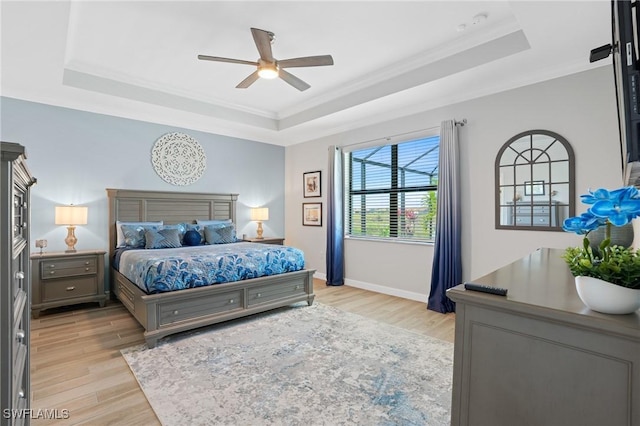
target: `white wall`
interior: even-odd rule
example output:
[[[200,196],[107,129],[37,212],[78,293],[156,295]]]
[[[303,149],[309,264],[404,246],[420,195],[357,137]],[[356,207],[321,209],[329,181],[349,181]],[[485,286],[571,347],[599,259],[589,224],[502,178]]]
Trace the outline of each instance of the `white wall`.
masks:
[[[537,129],[549,130],[564,136],[573,147],[576,158],[576,192],[578,196],[593,187],[617,188],[622,184],[613,76],[611,67],[607,66],[585,72],[469,101],[286,148],[285,231],[289,242],[303,249],[307,255],[308,268],[316,268],[320,276],[325,275],[326,220],[322,228],[301,226],[301,203],[309,200],[302,197],[302,173],[319,169],[326,172],[329,157],[328,146],[332,144],[340,146],[437,126],[445,119],[467,119],[467,125],[459,129],[462,169],[461,173],[463,208],[463,280],[474,279],[542,247],[563,247],[580,243],[576,235],[563,232],[496,230],[494,224],[494,162],[499,149],[511,137],[523,131]],[[347,240],[345,244],[345,274],[348,284],[424,301],[429,293],[433,247],[429,245]],[[326,173],[322,173],[322,203],[326,215]],[[585,211],[577,196],[576,213]]]
[[[341,146],[438,126],[442,120],[467,118],[468,124],[460,129],[463,199],[467,201],[463,209],[463,279],[473,279],[525,255],[539,247],[563,247],[579,243],[576,235],[560,232],[494,230],[494,161],[499,148],[515,134],[532,129],[546,129],[561,134],[572,144],[576,157],[576,191],[578,195],[597,187],[615,188],[621,185],[620,158],[612,70],[607,66],[575,75],[457,104],[285,148],[251,141],[1,97],[1,119],[0,138],[27,146],[29,168],[39,180],[33,191],[32,237],[49,239],[49,250],[63,250],[66,229],[53,225],[53,205],[65,203],[84,204],[90,206],[89,225],[77,228],[78,248],[107,248],[106,187],[121,188],[215,192],[236,192],[240,194],[238,216],[239,233],[254,234],[256,224],[249,222],[248,206],[265,205],[270,206],[270,220],[264,224],[266,235],[284,235],[288,244],[302,248],[306,254],[308,267],[317,269],[320,277],[325,274],[326,209],[328,146],[334,144]],[[424,301],[428,295],[433,249],[431,245],[348,240],[345,245],[347,284]],[[204,148],[208,159],[207,172],[199,181],[186,187],[175,187],[161,180],[150,166],[150,149],[157,138],[170,131],[182,131],[196,138]],[[304,199],[302,189],[302,173],[322,170],[322,197]],[[323,227],[302,226],[302,202],[323,202]],[[577,198],[577,212],[584,211]]]
[[[108,249],[108,220],[106,188],[117,188],[172,191],[238,193],[237,220],[238,234],[255,235],[256,223],[250,222],[249,207],[266,206],[270,208],[270,220],[264,223],[264,236],[284,236],[284,147],[191,130],[69,109],[3,97],[1,101],[1,120],[0,137],[5,141],[20,143],[26,147],[28,167],[38,180],[32,191],[32,239],[48,239],[48,251],[66,250],[64,239],[67,233],[66,228],[54,225],[54,206],[61,204],[81,204],[89,207],[88,225],[76,227],[77,249]],[[203,176],[192,185],[174,186],[164,181],[155,172],[151,163],[151,150],[156,140],[164,134],[179,131],[196,138],[207,155],[207,167]]]

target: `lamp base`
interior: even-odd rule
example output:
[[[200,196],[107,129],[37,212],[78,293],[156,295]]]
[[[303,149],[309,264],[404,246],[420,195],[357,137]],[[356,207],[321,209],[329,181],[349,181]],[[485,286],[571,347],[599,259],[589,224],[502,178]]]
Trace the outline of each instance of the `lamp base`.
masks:
[[[65,253],[74,253],[78,250],[75,249],[75,244],[77,243],[77,239],[75,236],[75,226],[69,226],[67,227],[68,231],[68,235],[65,239],[65,243],[66,243],[68,248],[65,251]]]
[[[262,223],[263,222],[259,221],[257,223],[257,234],[256,239],[263,239],[263,232]]]

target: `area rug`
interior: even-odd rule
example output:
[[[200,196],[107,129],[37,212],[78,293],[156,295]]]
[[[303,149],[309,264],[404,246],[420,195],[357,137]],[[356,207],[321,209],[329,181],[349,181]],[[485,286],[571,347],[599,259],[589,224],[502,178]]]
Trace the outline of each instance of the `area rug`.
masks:
[[[453,347],[451,343],[428,337],[317,303],[310,307],[306,303],[165,338],[152,350],[143,345],[121,351],[162,425],[450,425]]]

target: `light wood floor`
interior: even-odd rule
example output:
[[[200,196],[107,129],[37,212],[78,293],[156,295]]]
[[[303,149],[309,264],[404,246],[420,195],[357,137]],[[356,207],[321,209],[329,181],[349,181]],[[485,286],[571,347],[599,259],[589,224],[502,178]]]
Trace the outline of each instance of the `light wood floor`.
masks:
[[[33,319],[31,325],[31,371],[32,409],[69,410],[69,419],[57,420],[32,419],[34,425],[53,424],[76,425],[160,425],[133,375],[121,355],[119,350],[144,342],[142,328],[119,302],[111,302],[103,309],[94,304],[71,308],[43,311],[39,319]],[[427,310],[424,303],[394,297],[346,286],[329,287],[319,280],[314,280],[315,301],[453,343],[455,314],[444,315]]]

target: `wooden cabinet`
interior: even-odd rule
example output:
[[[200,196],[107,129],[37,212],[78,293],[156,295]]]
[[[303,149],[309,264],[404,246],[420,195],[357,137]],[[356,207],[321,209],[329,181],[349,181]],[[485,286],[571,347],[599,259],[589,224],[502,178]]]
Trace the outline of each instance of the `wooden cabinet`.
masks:
[[[105,290],[104,275],[104,256],[106,251],[79,251],[72,253],[60,252],[37,254],[31,256],[33,276],[32,303],[31,311],[34,318],[38,318],[40,311],[49,308],[88,302],[98,302],[102,308],[108,298]]]
[[[540,425],[625,426],[640,425],[640,311],[627,315],[606,315],[589,310],[578,297],[573,279],[559,249],[541,249],[528,256],[474,281],[481,284],[509,289],[506,297],[465,290],[463,284],[448,290],[447,294],[456,304],[452,413],[452,425],[496,426],[507,425]]]
[[[16,143],[0,142],[1,150],[0,175],[0,332],[0,425],[29,425],[28,409],[30,405],[30,324],[29,307],[31,280],[29,256],[30,204],[30,188],[36,181],[31,175],[26,165],[24,147]]]
[[[261,239],[255,238],[246,238],[242,241],[249,242],[266,244],[283,245],[284,243],[284,238],[276,237],[265,237]]]

